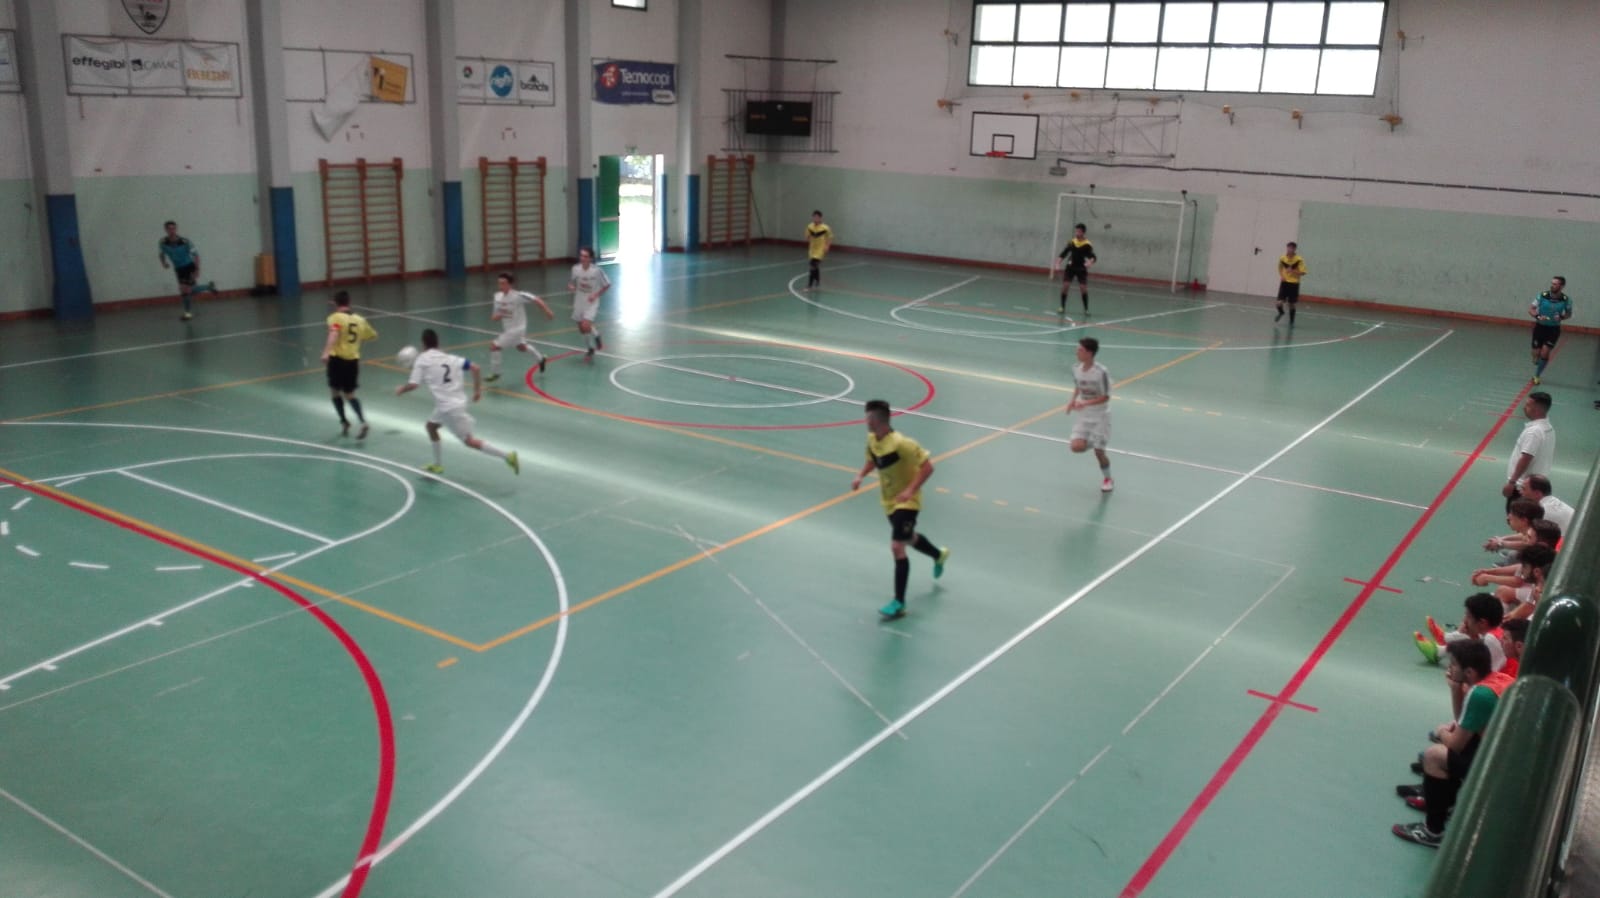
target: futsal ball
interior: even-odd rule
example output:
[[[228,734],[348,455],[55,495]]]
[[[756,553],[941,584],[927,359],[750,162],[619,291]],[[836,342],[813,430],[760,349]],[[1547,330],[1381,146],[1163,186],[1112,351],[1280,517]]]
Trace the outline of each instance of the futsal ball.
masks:
[[[400,349],[396,354],[395,359],[398,364],[404,367],[409,368],[413,365],[419,353],[415,347],[409,345]]]

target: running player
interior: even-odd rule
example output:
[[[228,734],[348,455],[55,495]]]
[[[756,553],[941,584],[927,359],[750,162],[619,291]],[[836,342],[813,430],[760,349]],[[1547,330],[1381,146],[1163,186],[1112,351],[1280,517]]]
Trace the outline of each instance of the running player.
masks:
[[[1079,223],[1074,226],[1073,236],[1052,264],[1052,270],[1065,260],[1065,265],[1060,295],[1060,314],[1065,316],[1069,286],[1074,280],[1078,281],[1080,288],[1080,297],[1085,316],[1089,314],[1087,291],[1088,270],[1095,262],[1097,258],[1091,242],[1086,239],[1086,225]]]
[[[472,435],[474,420],[468,412],[463,383],[469,371],[474,385],[472,402],[481,401],[482,387],[480,370],[467,359],[440,351],[438,335],[433,329],[426,329],[421,336],[424,351],[414,361],[408,382],[397,388],[396,395],[402,395],[426,384],[434,397],[435,409],[425,425],[432,444],[433,463],[424,467],[428,473],[443,474],[440,426],[448,427],[466,446],[504,460],[514,473],[521,473],[516,451],[505,452]]]
[[[1280,284],[1278,289],[1275,322],[1281,319],[1285,311],[1285,301],[1289,304],[1288,310],[1290,325],[1294,326],[1299,295],[1300,282],[1307,274],[1305,260],[1298,254],[1297,243],[1291,241],[1286,244],[1286,253],[1278,260],[1278,271],[1280,278]]]
[[[349,292],[340,290],[334,297],[335,311],[327,317],[328,332],[321,358],[326,365],[327,381],[332,397],[332,401],[342,425],[342,435],[349,435],[350,425],[345,413],[346,402],[356,414],[361,426],[357,436],[358,440],[366,438],[369,431],[360,402],[355,395],[358,388],[361,344],[377,338],[378,333],[362,316],[351,311]]]
[[[833,241],[833,233],[830,227],[823,222],[823,214],[818,210],[814,210],[806,230],[809,261],[809,272],[807,290],[809,292],[820,286],[820,265],[830,248]]]
[[[1549,290],[1538,295],[1530,304],[1528,313],[1535,321],[1532,333],[1532,360],[1535,366],[1535,373],[1532,379],[1533,385],[1539,385],[1551,353],[1560,337],[1561,322],[1571,317],[1572,305],[1569,297],[1564,294],[1566,279],[1562,276],[1553,276]]]
[[[892,620],[905,615],[905,595],[909,574],[908,545],[934,560],[933,578],[940,578],[952,551],[948,548],[938,548],[924,535],[917,532],[916,526],[921,504],[921,488],[934,471],[929,453],[914,440],[894,430],[891,424],[891,408],[885,400],[870,400],[865,406],[868,437],[865,463],[852,482],[852,491],[858,489],[865,476],[875,470],[879,473],[882,504],[891,525],[891,551],[895,561],[894,598],[878,610],[883,619]]]
[[[208,290],[215,292],[214,282],[197,287],[197,281],[200,271],[200,256],[192,241],[179,235],[177,224],[169,220],[164,223],[165,235],[158,243],[158,257],[163,267],[175,270],[183,309],[180,320],[192,320],[192,293],[198,290]]]
[[[1099,344],[1095,337],[1080,338],[1077,354],[1078,365],[1073,368],[1075,390],[1066,411],[1070,415],[1076,410],[1079,414],[1072,429],[1070,447],[1072,452],[1081,453],[1093,447],[1103,477],[1101,488],[1102,493],[1112,492],[1114,485],[1110,470],[1110,461],[1106,451],[1110,430],[1109,408],[1111,380],[1108,370],[1096,360]]]
[[[594,325],[600,297],[611,288],[611,283],[603,270],[595,264],[593,250],[589,247],[582,247],[579,253],[579,263],[572,267],[568,290],[573,292],[573,307],[572,318],[585,338],[587,349],[584,361],[592,363],[595,352],[604,348],[601,334]]]
[[[491,383],[500,379],[502,364],[502,350],[511,347],[534,354],[541,373],[546,370],[547,359],[537,348],[526,339],[526,321],[525,302],[535,302],[543,311],[548,319],[554,319],[554,314],[544,300],[536,295],[514,289],[514,275],[506,271],[497,277],[498,291],[494,297],[491,320],[500,321],[503,329],[501,334],[490,342],[490,373],[486,380]]]

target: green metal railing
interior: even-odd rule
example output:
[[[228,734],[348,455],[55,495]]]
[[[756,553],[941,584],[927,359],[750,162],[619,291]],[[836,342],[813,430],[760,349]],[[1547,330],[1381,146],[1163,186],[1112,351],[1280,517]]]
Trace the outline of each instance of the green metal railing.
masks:
[[[1577,512],[1532,621],[1517,679],[1502,697],[1452,816],[1438,859],[1423,894],[1425,898],[1542,898],[1550,894],[1561,877],[1567,841],[1575,819],[1576,793],[1586,756],[1600,681],[1600,526],[1594,508],[1600,501],[1600,462],[1598,458],[1577,505]]]

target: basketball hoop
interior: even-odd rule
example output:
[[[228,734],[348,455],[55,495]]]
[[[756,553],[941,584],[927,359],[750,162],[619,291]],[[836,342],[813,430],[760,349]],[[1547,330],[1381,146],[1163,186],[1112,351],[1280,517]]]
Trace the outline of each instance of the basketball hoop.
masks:
[[[985,153],[986,156],[992,158],[1009,158],[1011,154],[1009,152],[1001,150],[992,150]]]

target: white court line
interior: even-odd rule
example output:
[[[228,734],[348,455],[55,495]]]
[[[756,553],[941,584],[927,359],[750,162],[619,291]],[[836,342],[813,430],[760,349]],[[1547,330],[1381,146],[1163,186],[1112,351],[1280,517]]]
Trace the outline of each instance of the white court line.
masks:
[[[1292,565],[1254,602],[1246,609],[1121,730],[1120,735],[1124,737],[1185,679],[1249,616],[1296,571]],[[980,878],[1078,782],[1110,751],[1114,743],[1106,745],[1026,821],[952,894],[951,898],[959,898]]]
[[[129,478],[235,514],[321,543],[325,546],[331,545],[336,541],[331,539],[274,519],[231,505],[227,503],[134,473],[129,470],[121,470],[116,472]]]
[[[171,898],[173,897],[110,856],[8,791],[0,787],[0,796],[43,824],[88,852],[99,860],[159,898]]]
[[[284,552],[280,553],[251,559],[253,563],[268,563],[294,557],[298,553],[294,552]]]
[[[76,561],[69,561],[69,566],[80,569],[95,570],[108,570],[110,565],[99,563],[95,563]]]
[[[78,477],[62,481],[54,485],[58,488],[63,489],[76,484],[87,478]]]
[[[30,557],[40,557],[41,553],[25,545],[19,544],[15,547],[17,551]]]
[[[20,510],[30,502],[32,498],[31,496],[25,496],[13,505],[12,505],[10,510],[14,512]]]
[[[203,569],[203,565],[196,564],[194,565],[179,565],[159,566],[154,569],[159,572],[168,572],[191,571]]]
[[[656,898],[675,895],[789,811],[818,791],[902,728],[909,725],[1100,586],[1158,546],[1172,535],[1238,489],[1256,475],[1309,439],[1354,406],[1397,376],[1454,333],[1447,331],[1340,407],[1123,558],[1102,572],[1050,610],[1000,645],[885,728],[775,806],[656,894]]]
[[[798,633],[732,572],[726,569],[718,557],[706,550],[703,543],[710,542],[692,535],[679,524],[674,523],[674,527],[681,536],[693,545],[767,616],[822,667],[828,674],[884,724],[892,727],[892,721]],[[897,732],[904,741],[910,739],[902,732]]]
[[[0,537],[8,537],[10,533],[9,522],[5,520],[0,520]]]
[[[54,671],[60,662],[79,655],[148,626],[158,626],[168,618],[198,606],[229,592],[255,583],[255,578],[247,576],[197,597],[91,640],[1,678],[0,686],[7,686],[32,673]],[[357,464],[374,470],[399,482],[405,490],[406,497],[399,511],[370,528],[310,550],[294,559],[265,569],[264,574],[275,573],[337,547],[366,537],[388,527],[409,511],[415,500],[415,492],[410,483],[393,472],[367,462],[300,454],[251,453],[228,456],[199,456],[180,459],[169,459],[132,467],[148,467],[230,457],[285,457],[319,461]],[[17,423],[5,422],[2,426],[39,426],[148,427],[152,429],[169,429],[150,425],[113,425],[34,422]]]
[[[471,488],[452,480],[436,479],[437,483],[456,490],[490,508],[527,537],[548,566],[556,588],[558,618],[554,640],[546,667],[530,697],[488,752],[449,791],[373,855],[358,860],[357,868],[364,864],[374,867],[403,846],[459,799],[499,757],[521,731],[547,692],[562,658],[569,629],[569,596],[565,580],[548,546],[525,524],[508,510]],[[123,429],[172,433],[190,433],[261,441],[307,448],[351,459],[362,459],[357,463],[374,468],[380,463],[414,476],[414,471],[406,465],[351,450],[283,437],[210,429],[141,424],[47,421],[29,422],[0,422],[0,427],[41,427]],[[351,878],[347,872],[317,897],[332,898],[341,892]],[[324,551],[319,547],[281,566],[286,567]],[[341,460],[324,456],[302,456],[322,460]],[[408,482],[408,502],[401,514],[410,508],[410,486]]]

